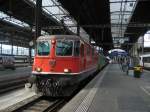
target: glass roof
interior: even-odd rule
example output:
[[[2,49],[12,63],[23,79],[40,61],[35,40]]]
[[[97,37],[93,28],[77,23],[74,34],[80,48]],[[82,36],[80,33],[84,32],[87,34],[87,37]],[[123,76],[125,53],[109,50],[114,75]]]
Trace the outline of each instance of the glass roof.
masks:
[[[63,21],[62,20],[64,21],[64,25],[71,31],[75,33],[77,33],[77,28],[75,27],[70,27],[73,26],[77,26],[77,22],[75,21],[73,17],[70,16],[69,12],[62,7],[60,3],[55,0],[42,0],[42,6],[44,11],[49,14],[49,15],[55,19],[59,22]],[[81,36],[84,36],[89,37],[89,36],[83,28],[80,28],[80,32]],[[29,0],[31,1],[36,4],[36,0]]]
[[[126,27],[129,22],[136,5],[136,4],[138,0],[112,0],[108,1],[110,2],[111,26],[111,30],[113,39],[119,37],[124,38],[124,33],[126,29]],[[70,16],[69,12],[63,8],[59,2],[56,1],[58,0],[42,0],[42,6],[43,11],[44,11],[59,22],[64,21],[64,25],[71,31],[75,33],[77,33],[77,28],[75,27],[70,27],[73,26],[77,26],[77,23],[74,18]],[[0,12],[0,19],[7,21],[8,21],[17,25],[24,27],[29,27],[29,25],[21,21],[16,19],[11,16],[11,17],[2,12]],[[88,37],[90,37],[89,36],[83,28],[81,28],[80,31],[81,36]],[[35,4],[36,4],[36,0],[28,0]],[[43,31],[42,31],[43,34],[47,33]]]
[[[68,11],[63,8],[60,3],[55,0],[42,0],[42,7],[43,7],[42,9],[52,17],[59,22],[62,22],[60,21],[64,20],[64,25],[71,31],[75,33],[77,33],[77,28],[75,27],[70,27],[73,26],[77,26],[77,22],[74,20],[75,19],[71,17]],[[22,27],[31,27],[28,24],[13,17],[8,15],[3,12],[0,11],[0,19],[14,24]],[[89,37],[89,36],[83,28],[80,28],[80,32],[81,36],[84,36]],[[35,4],[36,4],[36,0],[28,0],[34,3]],[[42,34],[47,34],[47,32],[43,31],[42,30]],[[32,30],[35,31],[35,29]]]
[[[30,26],[26,23],[14,18],[13,17],[6,14],[0,11],[0,20],[2,20],[12,23],[16,25],[18,25],[22,27],[28,27]]]
[[[137,1],[138,0],[110,0],[110,6],[111,22],[111,30],[113,39],[118,38],[116,37],[124,38],[124,34],[126,29],[126,26],[129,22],[131,17],[136,5]]]

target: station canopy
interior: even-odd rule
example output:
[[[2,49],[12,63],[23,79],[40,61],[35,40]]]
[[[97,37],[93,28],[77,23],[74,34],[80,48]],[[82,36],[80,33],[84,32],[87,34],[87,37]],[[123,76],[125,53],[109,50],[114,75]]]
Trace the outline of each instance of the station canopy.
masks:
[[[127,28],[124,35],[125,36],[131,37],[130,42],[133,43],[137,41],[137,40],[140,36],[144,36],[144,35],[150,28],[150,17],[149,13],[150,7],[150,0],[138,0],[136,3],[135,7],[134,8],[134,12],[132,14],[132,18],[131,16],[128,26],[127,24]]]
[[[126,32],[127,28],[127,26],[130,22],[131,17],[132,19],[132,15],[134,12],[134,7],[136,7],[136,2],[138,1],[134,0],[110,0],[110,5],[111,21],[111,29],[114,45],[116,47],[120,47],[120,44],[124,43],[124,41],[129,41],[129,37],[128,36],[124,36]]]
[[[77,26],[80,27],[80,36],[84,37],[89,38],[95,42],[96,46],[101,46],[104,50],[108,50],[116,46],[121,44],[125,46],[127,42],[132,43],[136,41],[140,35],[142,35],[149,29],[150,17],[147,13],[149,9],[150,5],[150,0],[42,0],[42,10],[41,21],[42,33],[43,35],[48,34],[77,34]],[[28,46],[29,41],[33,40],[35,33],[35,12],[36,0],[0,0],[0,35],[1,33],[0,39],[5,39],[9,38],[10,42],[16,45]]]
[[[110,0],[111,19],[111,21],[112,26],[111,30],[114,43],[114,46],[119,47],[121,46],[122,48],[127,49],[131,48],[134,43],[137,42],[137,41],[140,36],[144,36],[144,35],[148,30],[150,26],[150,17],[147,11],[150,10],[150,0]]]
[[[103,47],[106,50],[112,48],[112,42],[111,29],[110,27],[106,27],[106,25],[110,26],[110,7],[109,0],[58,0],[66,10],[70,13],[71,17],[73,17],[76,21],[80,27],[81,27],[86,31],[90,38],[91,38],[95,41],[96,45]]]
[[[1,40],[3,40],[7,39],[12,42],[13,42],[14,45],[27,46],[28,46],[29,41],[33,40],[35,33],[35,7],[36,3],[35,0],[0,0],[0,26]],[[42,32],[43,35],[48,34],[62,34],[62,29],[58,28],[49,29],[45,29],[50,26],[63,26],[61,21],[59,17],[52,12],[56,11],[60,11],[60,9],[57,5],[57,8],[53,8],[53,10],[47,9],[49,8],[44,5],[48,2],[45,0],[43,0],[42,7],[42,9],[41,22],[40,22],[42,29],[43,27]],[[66,28],[65,34],[72,34],[72,31]],[[46,0],[49,1],[48,3],[54,3],[56,1]],[[7,43],[5,44],[9,44],[11,43]],[[25,33],[23,35],[22,34],[22,33]],[[53,6],[48,6],[51,7]],[[26,32],[26,35],[24,35],[25,34]],[[56,7],[55,5],[54,7]],[[19,32],[23,32],[21,33]],[[22,39],[23,37],[23,41]],[[17,41],[18,39],[18,43]]]

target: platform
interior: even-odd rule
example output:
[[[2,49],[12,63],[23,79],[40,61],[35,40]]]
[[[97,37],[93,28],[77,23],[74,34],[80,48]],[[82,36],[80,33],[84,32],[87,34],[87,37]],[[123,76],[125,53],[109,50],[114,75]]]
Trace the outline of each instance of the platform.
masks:
[[[29,91],[24,88],[22,89],[20,89],[12,91],[6,94],[0,96],[0,112],[10,112],[11,109],[11,111],[14,110],[14,109],[19,107],[24,104],[25,104],[31,100],[32,102],[32,100],[37,98],[38,97],[35,92],[33,92]]]
[[[8,80],[12,79],[16,79],[17,78],[29,76],[31,73],[31,71],[32,67],[30,66],[26,67],[22,67],[16,68],[16,70],[7,69],[2,71],[0,71],[0,81]]]
[[[118,64],[110,64],[93,79],[86,87],[82,90],[70,101],[58,112],[150,112],[150,72],[146,71],[145,73],[145,70],[141,78],[136,78],[129,76],[128,76],[123,72],[121,70]]]

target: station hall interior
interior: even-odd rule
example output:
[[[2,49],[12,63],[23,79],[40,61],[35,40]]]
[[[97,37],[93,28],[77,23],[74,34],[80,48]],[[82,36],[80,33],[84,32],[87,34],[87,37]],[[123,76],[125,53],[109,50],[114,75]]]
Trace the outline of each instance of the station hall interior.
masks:
[[[150,112],[150,13],[150,0],[0,0],[0,112],[83,112]]]

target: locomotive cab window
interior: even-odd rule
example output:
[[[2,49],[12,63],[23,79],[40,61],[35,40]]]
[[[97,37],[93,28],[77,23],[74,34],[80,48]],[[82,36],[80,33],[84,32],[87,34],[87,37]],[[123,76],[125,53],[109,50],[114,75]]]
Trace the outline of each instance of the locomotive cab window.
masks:
[[[40,56],[46,56],[50,54],[50,43],[47,41],[39,41],[37,44],[37,54]]]
[[[57,40],[56,47],[56,55],[59,56],[72,56],[73,46],[73,41],[69,40]]]

